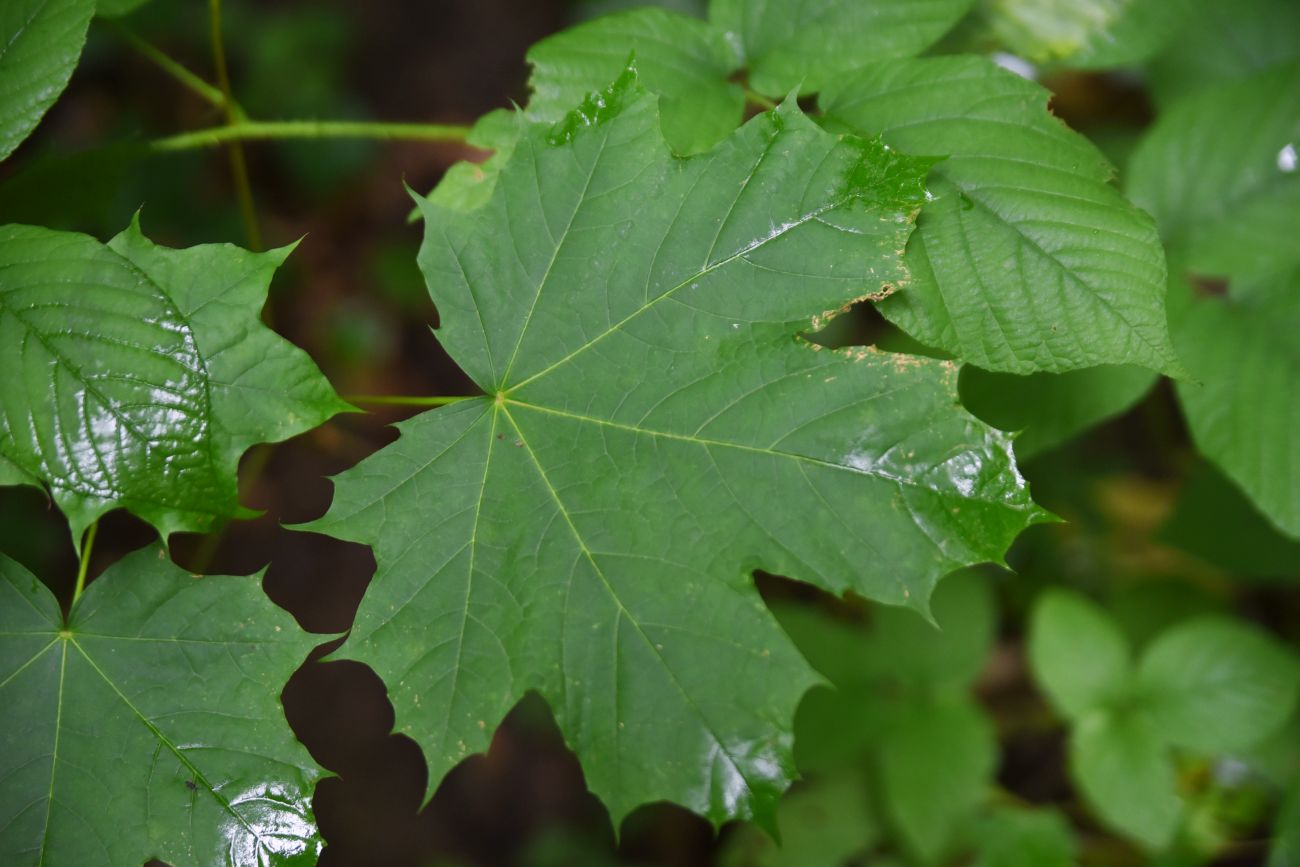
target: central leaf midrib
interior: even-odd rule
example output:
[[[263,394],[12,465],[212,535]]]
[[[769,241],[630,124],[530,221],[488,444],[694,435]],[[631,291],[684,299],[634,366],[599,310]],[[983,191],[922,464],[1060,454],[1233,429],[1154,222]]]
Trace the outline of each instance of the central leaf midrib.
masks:
[[[648,311],[663,300],[671,298],[674,294],[692,283],[775,240],[817,218],[846,204],[847,199],[829,204],[803,215],[794,222],[784,225],[780,231],[754,242],[725,258],[696,272],[641,307],[567,355],[538,372],[515,384],[507,386],[504,390],[506,394],[511,394],[560,368],[610,335],[620,330],[630,322]]]
[[[218,792],[196,765],[192,763],[184,753],[167,738],[159,728],[142,713],[95,662],[73,637],[65,640],[65,660],[67,643],[74,645],[82,657],[138,720],[154,737],[157,741],[171,752],[178,762],[192,774],[196,783],[201,783],[223,809],[227,813],[257,841],[259,847],[268,852],[273,852],[273,848],[265,842],[261,833],[255,828],[237,811],[225,796]]]
[[[902,487],[910,487],[931,492],[944,493],[937,488],[929,487],[911,478],[886,473],[863,470],[819,458],[726,440],[719,440],[635,426],[606,419],[583,415],[514,399],[506,399],[506,404],[580,422],[618,429],[631,433],[690,443],[707,449],[712,447],[729,448],[777,458],[797,461],[857,475],[880,479]],[[995,503],[1001,505],[999,501],[982,501]],[[974,496],[964,500],[977,500]]]
[[[733,769],[744,781],[751,794],[756,794],[756,789],[709,720],[683,686],[657,646],[624,603],[614,587],[605,575],[575,524],[568,509],[560,497],[558,491],[550,481],[540,460],[529,443],[521,428],[510,413],[509,409],[503,405],[501,410],[517,433],[519,442],[528,454],[542,482],[550,494],[566,524],[569,528],[583,556],[590,564],[611,598],[618,607],[620,617],[625,617],[633,626],[650,651],[660,663],[663,670],[688,706],[693,710]]]

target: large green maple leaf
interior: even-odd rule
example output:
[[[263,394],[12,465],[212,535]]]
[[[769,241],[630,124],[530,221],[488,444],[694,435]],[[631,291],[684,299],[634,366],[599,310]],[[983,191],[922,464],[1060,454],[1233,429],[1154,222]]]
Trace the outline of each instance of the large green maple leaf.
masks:
[[[930,163],[896,154],[878,142],[829,135],[790,105],[754,119],[708,155],[674,158],[660,131],[656,105],[629,73],[555,127],[520,120],[520,142],[486,205],[466,214],[423,203],[427,236],[419,259],[441,314],[442,345],[487,394],[404,422],[401,440],[339,477],[334,507],[311,528],[374,546],[379,569],[341,654],[370,664],[389,686],[399,728],[423,746],[433,788],[458,760],[486,746],[493,727],[527,690],[543,694],[616,822],[638,804],[667,798],[719,821],[743,815],[770,822],[774,800],[791,778],[790,729],[795,704],[815,677],[766,610],[749,577],[756,567],[921,610],[939,577],[964,563],[998,558],[1018,531],[1040,517],[1013,465],[1008,441],[957,406],[954,365],[864,349],[822,350],[798,338],[824,314],[907,281],[901,258]]]
[[[314,863],[322,845],[309,806],[319,770],[289,730],[278,697],[284,683],[317,641],[263,596],[258,577],[205,576],[196,580],[170,562],[160,546],[126,556],[90,585],[66,619],[48,588],[18,564],[0,555],[0,861],[6,865],[139,865],[155,857],[178,867],[259,867]]]
[[[236,474],[238,459],[252,444],[283,440],[316,426],[346,407],[307,355],[265,327],[257,316],[272,277],[291,249],[256,254],[228,245],[204,245],[178,251],[157,246],[144,237],[137,222],[106,245],[86,235],[18,225],[0,226],[0,422],[0,484],[32,483],[45,486],[68,518],[74,538],[106,511],[122,506],[155,526],[164,537],[177,530],[206,531],[225,518],[240,514]]]

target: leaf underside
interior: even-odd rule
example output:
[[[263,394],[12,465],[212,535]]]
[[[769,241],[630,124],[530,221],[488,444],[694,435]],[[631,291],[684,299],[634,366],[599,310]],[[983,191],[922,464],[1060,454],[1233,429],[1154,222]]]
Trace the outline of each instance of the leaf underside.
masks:
[[[163,548],[155,546],[129,555],[89,586],[65,624],[56,599],[37,579],[12,560],[0,556],[0,780],[0,860],[7,865],[80,864],[135,866],[155,857],[178,867],[260,867],[314,864],[322,846],[310,809],[311,792],[320,772],[288,728],[278,698],[284,683],[316,642],[286,613],[269,604],[256,576],[192,578],[167,560]]]
[[[1014,468],[1007,439],[966,414],[956,403],[954,365],[867,350],[821,351],[797,337],[830,312],[907,279],[901,260],[929,163],[897,155],[878,143],[824,133],[790,105],[756,118],[708,155],[676,159],[661,134],[655,104],[629,74],[555,127],[528,124],[487,205],[466,215],[423,203],[426,233],[420,261],[441,315],[440,341],[487,395],[404,422],[401,440],[339,477],[333,509],[309,528],[374,546],[379,568],[342,655],[370,664],[388,684],[399,729],[420,743],[429,762],[431,789],[463,756],[484,749],[502,715],[529,689],[542,694],[616,822],[641,803],[671,799],[719,822],[739,816],[771,823],[774,801],[791,779],[790,729],[795,703],[815,678],[765,608],[748,575],[759,568],[922,610],[938,577],[966,563],[998,558],[1020,529],[1042,517]]]

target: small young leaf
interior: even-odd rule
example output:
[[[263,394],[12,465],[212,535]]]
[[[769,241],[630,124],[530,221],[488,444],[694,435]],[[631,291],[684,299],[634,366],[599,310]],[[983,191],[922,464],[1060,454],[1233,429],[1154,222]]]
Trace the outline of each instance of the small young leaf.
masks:
[[[379,568],[343,654],[370,664],[389,685],[399,728],[422,744],[434,787],[456,761],[486,746],[492,729],[526,690],[539,690],[616,821],[645,801],[673,799],[719,822],[738,816],[766,819],[791,776],[789,719],[813,676],[763,605],[747,574],[757,567],[888,602],[923,608],[938,577],[961,565],[998,557],[1022,527],[1042,518],[1009,460],[1007,442],[957,407],[953,366],[866,350],[820,351],[797,338],[820,316],[905,277],[900,259],[929,163],[892,154],[877,143],[828,135],[790,105],[756,118],[711,153],[690,159],[675,158],[660,131],[654,100],[628,75],[555,127],[529,124],[486,206],[466,215],[423,204],[427,237],[419,259],[443,318],[438,338],[486,394],[405,422],[401,440],[340,477],[333,509],[313,528],[375,547]]]
[[[880,838],[881,830],[870,810],[865,784],[857,774],[841,774],[819,778],[788,793],[778,807],[779,843],[755,828],[744,826],[731,835],[719,860],[721,867],[840,867],[855,854],[869,850]]]
[[[222,244],[173,251],[152,245],[134,224],[106,246],[85,235],[24,226],[0,226],[0,404],[0,454],[30,478],[46,486],[67,517],[75,540],[102,513],[122,506],[155,526],[164,537],[177,530],[207,531],[218,520],[238,513],[235,465],[250,445],[285,439],[313,427],[346,408],[307,356],[263,326],[257,316],[273,274],[290,250],[255,254]]]
[[[1077,846],[1073,830],[1067,820],[1058,812],[1047,810],[1000,809],[976,822],[969,834],[975,845],[977,856],[971,867],[1073,867],[1077,862]]]
[[[1192,301],[1184,315],[1174,318],[1174,336],[1187,362],[1192,378],[1177,385],[1178,396],[1198,450],[1237,483],[1257,506],[1285,535],[1300,539],[1300,488],[1293,468],[1300,467],[1300,340],[1300,270],[1266,280],[1270,286],[1233,294],[1230,298]]]
[[[999,429],[1019,432],[1015,442],[1015,451],[1019,460],[1023,461],[1053,448],[1104,421],[1122,413],[1138,402],[1154,385],[1158,375],[1146,368],[1109,365],[1057,374],[1039,373],[1022,376],[987,371],[971,366],[963,367],[959,387],[963,403],[973,414]]]
[[[751,86],[770,97],[781,97],[798,88],[803,93],[817,92],[847,72],[867,63],[912,57],[935,43],[965,15],[973,0],[813,0],[797,3],[786,0],[711,0],[710,20],[742,47]]]
[[[1036,678],[1058,709],[1069,718],[1076,720],[1122,695],[1130,683],[1132,672],[1130,649],[1114,621],[1096,604],[1077,594],[1057,590],[1046,593],[1036,606],[1032,616],[1028,646],[1030,660]]]
[[[69,864],[135,867],[154,857],[178,867],[314,864],[322,846],[309,805],[319,770],[289,730],[277,697],[285,682],[316,642],[262,594],[258,577],[190,577],[166,559],[164,548],[154,546],[127,556],[90,585],[65,622],[55,597],[32,575],[9,558],[0,557],[0,807],[0,860],[7,865]]]
[[[1071,734],[1071,770],[1096,814],[1110,825],[1156,850],[1166,847],[1172,839],[1181,815],[1181,804],[1175,793],[1175,770],[1166,744],[1152,721],[1141,713],[1132,712],[1120,714],[1094,713],[1082,719]],[[1081,644],[1079,653],[1087,653],[1088,647]]]
[[[1203,275],[1239,277],[1270,273],[1300,262],[1300,153],[1300,62],[1290,62],[1240,81],[1230,82],[1187,97],[1162,114],[1137,147],[1129,163],[1127,190],[1132,199],[1155,216],[1171,255],[1177,254],[1192,271]]]
[[[81,54],[90,20],[95,10],[95,0],[4,0],[0,5],[0,161],[4,160],[32,131],[65,88]]]
[[[1300,661],[1268,635],[1242,623],[1221,618],[1203,618],[1177,626],[1159,637],[1144,655],[1139,666],[1137,684],[1143,707],[1168,742],[1202,753],[1215,754],[1248,747],[1277,731],[1294,711],[1300,688]]]
[[[892,721],[879,746],[882,800],[890,818],[911,851],[915,852],[923,863],[932,863],[945,852],[958,826],[983,801],[997,764],[997,741],[991,724],[973,702],[965,701],[920,702],[904,705]]]
[[[1058,372],[1104,364],[1132,364],[1171,374],[1182,371],[1170,346],[1164,305],[1166,278],[1164,254],[1151,219],[1129,203],[1108,182],[1111,170],[1095,147],[1046,111],[1047,91],[981,58],[943,57],[874,65],[841,81],[821,95],[821,104],[833,121],[866,135],[881,135],[887,144],[906,153],[945,155],[931,173],[929,188],[936,200],[927,204],[906,253],[913,279],[906,289],[879,304],[882,313],[918,340],[989,370],[1017,373]]]

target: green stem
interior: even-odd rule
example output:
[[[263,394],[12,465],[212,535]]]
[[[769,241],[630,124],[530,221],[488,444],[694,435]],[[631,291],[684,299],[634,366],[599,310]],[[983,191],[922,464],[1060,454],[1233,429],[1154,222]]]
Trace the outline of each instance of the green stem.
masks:
[[[772,110],[778,108],[778,103],[746,87],[745,90],[745,97],[747,101],[765,110]]]
[[[90,559],[98,529],[98,519],[91,524],[86,532],[80,553],[79,566],[72,601],[74,605],[84,591]]]
[[[244,150],[239,140],[231,140],[229,150],[230,162],[241,214],[250,248],[257,252],[263,248],[261,233],[256,214]],[[212,50],[218,85],[222,95],[227,122],[232,125],[241,122],[242,118],[235,106],[228,71],[222,31],[221,0],[209,0]]]
[[[443,406],[471,399],[471,396],[438,396],[432,397],[385,395],[348,395],[343,398],[349,403],[360,404],[401,406]]]
[[[242,121],[218,127],[175,135],[153,141],[151,148],[156,151],[178,151],[215,146],[232,141],[302,139],[347,139],[414,140],[438,142],[462,142],[470,130],[466,126],[431,124],[298,120],[283,121]]]
[[[114,19],[96,19],[101,21],[115,34],[137,52],[150,61],[162,71],[193,93],[217,108],[225,110],[227,103],[226,98],[220,90],[144,39],[127,27]],[[235,106],[239,119],[247,119],[241,108]]]

